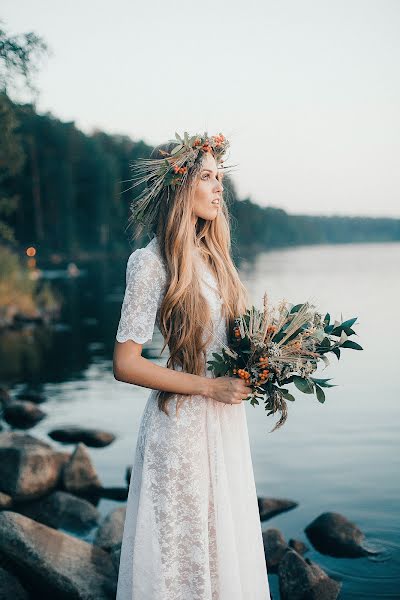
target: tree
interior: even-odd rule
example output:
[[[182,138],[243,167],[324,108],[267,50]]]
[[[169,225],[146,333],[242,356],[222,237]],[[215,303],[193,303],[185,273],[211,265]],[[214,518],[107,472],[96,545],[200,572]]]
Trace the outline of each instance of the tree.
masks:
[[[10,97],[10,92],[17,92],[20,82],[27,88],[36,95],[37,91],[31,78],[37,69],[37,62],[40,56],[47,51],[47,47],[43,40],[32,32],[14,36],[9,36],[0,20],[0,136],[2,141],[0,147],[0,240],[9,244],[15,244],[15,234],[8,221],[9,217],[18,209],[19,196],[10,192],[10,180],[22,171],[26,158],[18,131],[19,122],[16,115],[15,107]]]

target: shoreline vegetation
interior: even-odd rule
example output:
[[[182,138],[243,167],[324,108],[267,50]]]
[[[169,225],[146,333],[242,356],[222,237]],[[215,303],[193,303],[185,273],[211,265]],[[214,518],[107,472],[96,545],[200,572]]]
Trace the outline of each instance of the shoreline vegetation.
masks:
[[[50,322],[59,318],[62,304],[62,299],[52,288],[50,283],[37,277],[35,271],[30,271],[28,267],[24,265],[20,256],[8,248],[0,245],[0,330],[11,327],[16,327],[26,322],[41,324]]]

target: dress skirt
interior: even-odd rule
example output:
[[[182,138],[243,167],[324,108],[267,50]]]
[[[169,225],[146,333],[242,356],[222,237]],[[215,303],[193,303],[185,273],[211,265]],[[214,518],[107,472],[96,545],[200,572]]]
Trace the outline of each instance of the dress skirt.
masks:
[[[155,390],[151,390],[140,424],[129,489],[118,580],[117,600],[270,600],[270,595],[246,417],[245,402],[230,405],[202,396],[188,396],[176,414],[176,395],[168,403],[170,417],[158,409]]]

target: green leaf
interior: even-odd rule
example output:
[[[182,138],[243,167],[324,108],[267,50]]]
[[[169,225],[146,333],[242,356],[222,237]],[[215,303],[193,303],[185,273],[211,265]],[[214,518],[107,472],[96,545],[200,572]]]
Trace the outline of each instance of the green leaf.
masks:
[[[325,333],[330,334],[331,334],[334,328],[334,325],[333,324],[325,326],[324,331]]]
[[[286,390],[285,389],[281,389],[282,396],[287,400],[291,401],[295,401],[295,397]]]
[[[357,343],[350,340],[346,340],[341,346],[343,348],[349,348],[357,350],[363,350],[363,348],[358,344]]]
[[[340,358],[340,349],[336,347],[335,347],[331,350],[337,357],[339,361]]]
[[[325,396],[324,392],[320,386],[316,385],[316,394],[317,398],[320,403],[324,403],[325,401]]]
[[[318,385],[322,387],[334,387],[337,385],[327,383],[331,378],[323,379],[310,377],[311,380]]]
[[[308,394],[312,394],[314,390],[313,387],[314,387],[312,383],[306,379],[296,375],[294,376],[293,377],[293,381],[297,388],[304,393]]]
[[[357,318],[356,316],[355,318],[354,318],[347,320],[340,325],[345,328],[346,327],[350,327],[356,322]]]
[[[305,303],[300,303],[302,304],[298,304],[292,307],[289,314],[291,314],[299,311],[304,304]]]
[[[348,336],[353,335],[357,335],[357,333],[350,327],[347,327],[343,328],[343,329]]]

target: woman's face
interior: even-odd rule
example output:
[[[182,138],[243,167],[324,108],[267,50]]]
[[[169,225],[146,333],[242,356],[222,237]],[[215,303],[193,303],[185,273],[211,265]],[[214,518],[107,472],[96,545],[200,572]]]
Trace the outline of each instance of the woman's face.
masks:
[[[214,157],[211,153],[206,153],[203,158],[201,169],[198,178],[197,186],[195,190],[193,213],[193,217],[200,217],[206,220],[212,220],[216,218],[220,209],[222,201],[222,195],[223,187],[221,182],[223,175],[222,170],[217,168],[217,164]]]

